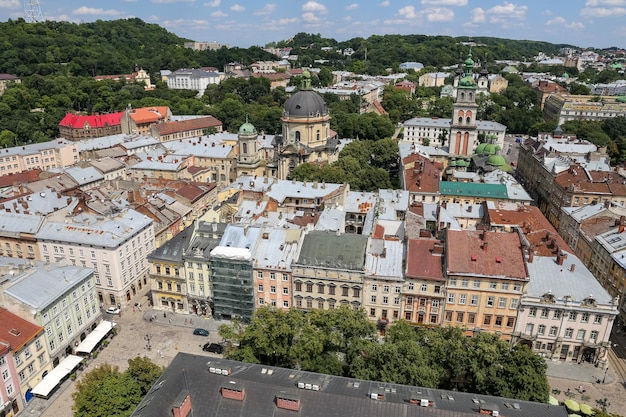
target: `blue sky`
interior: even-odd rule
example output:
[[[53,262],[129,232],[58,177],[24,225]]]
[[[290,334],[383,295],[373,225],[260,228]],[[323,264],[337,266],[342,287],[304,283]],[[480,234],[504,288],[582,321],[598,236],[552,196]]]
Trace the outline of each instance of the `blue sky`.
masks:
[[[555,43],[568,43],[583,47],[626,47],[622,41],[626,34],[626,0],[498,0],[230,0],[39,0],[44,19],[82,22],[137,17],[147,22],[159,24],[177,35],[199,41],[213,41],[243,47],[287,39],[299,32],[319,33],[324,37],[344,40],[359,36],[367,37],[373,34],[407,34],[489,36],[517,39],[543,40]],[[24,4],[30,0],[0,0],[0,21],[24,16]]]

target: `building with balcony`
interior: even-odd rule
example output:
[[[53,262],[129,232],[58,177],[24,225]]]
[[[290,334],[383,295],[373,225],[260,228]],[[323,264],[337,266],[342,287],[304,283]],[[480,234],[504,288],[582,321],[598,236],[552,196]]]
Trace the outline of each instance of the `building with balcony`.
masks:
[[[345,234],[323,231],[311,231],[304,236],[298,256],[292,265],[293,295],[295,308],[304,310],[319,309],[332,309],[340,305],[347,305],[356,309],[363,305],[363,295],[365,264],[365,256],[368,237],[363,235],[353,234]]]
[[[446,293],[445,287],[446,280],[443,274],[444,254],[444,245],[441,241],[434,239],[418,238],[420,239],[409,239],[407,243],[405,278],[402,288],[402,318],[413,324],[424,326],[437,326],[442,324]]]

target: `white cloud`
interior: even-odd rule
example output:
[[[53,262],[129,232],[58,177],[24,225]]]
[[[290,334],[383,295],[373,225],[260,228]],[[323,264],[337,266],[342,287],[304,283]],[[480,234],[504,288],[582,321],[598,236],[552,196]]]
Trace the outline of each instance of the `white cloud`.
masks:
[[[390,4],[390,0],[385,0],[381,2],[380,1],[379,6],[384,7],[388,7]]]
[[[18,0],[0,0],[0,8],[16,9],[21,7],[21,2]]]
[[[215,11],[210,14],[212,16],[210,17],[221,18],[226,17],[229,15],[220,10],[216,10],[218,11]]]
[[[281,25],[295,24],[300,20],[296,17],[291,17],[293,18],[285,18],[279,19],[277,23]]]
[[[91,8],[84,6],[73,10],[72,13],[76,15],[98,15],[117,16],[123,14],[123,12],[111,9],[107,10],[100,8]]]
[[[546,25],[551,26],[549,25],[554,25],[561,24],[565,23],[565,19],[563,17],[559,16],[558,16],[554,18],[547,21],[546,20]]]
[[[432,22],[443,22],[452,21],[454,18],[454,13],[451,9],[445,8],[431,8],[427,9],[423,9],[420,13],[426,16],[427,21]]]
[[[256,15],[267,15],[275,11],[277,7],[277,3],[266,3],[264,7],[257,11],[253,13]]]
[[[421,0],[421,4],[425,5],[440,6],[465,6],[468,4],[468,0]]]
[[[307,12],[313,12],[326,13],[327,11],[326,7],[322,4],[315,1],[307,1],[302,7],[302,11]]]
[[[320,21],[319,20],[319,18],[315,16],[315,14],[311,12],[305,12],[307,13],[303,13],[302,18],[305,22],[310,22],[308,23]]]
[[[521,20],[525,18],[526,11],[528,10],[528,6],[519,6],[505,1],[503,5],[495,6],[485,12],[490,16],[490,21],[494,23],[502,22],[506,20],[513,19]]]
[[[221,3],[221,0],[213,0],[202,4],[206,7],[219,7]]]
[[[353,3],[349,5],[344,9],[348,11],[357,9],[358,7],[359,9],[359,4],[355,3]]]
[[[549,16],[553,14],[552,11],[548,10],[544,10],[544,11],[540,13],[543,15]]]
[[[239,12],[245,11],[245,7],[238,4],[234,4],[234,5],[230,7],[231,12],[232,11]]]
[[[415,7],[410,5],[402,8],[398,10],[397,15],[398,15],[405,19],[413,19],[417,18],[417,15],[415,11]]]
[[[474,24],[478,24],[487,22],[486,21],[486,15],[485,11],[481,8],[476,8],[471,11],[471,13],[470,22]]]
[[[570,23],[565,23],[564,26],[568,29],[576,29],[576,30],[580,29],[584,29],[585,25],[581,22],[572,22]]]
[[[620,7],[614,7],[610,8],[602,7],[596,7],[588,8],[586,7],[580,10],[580,15],[584,17],[606,17],[621,16],[626,14],[626,8]]]
[[[619,6],[626,6],[626,0],[589,0],[585,3],[585,7],[589,7],[610,6],[614,7]]]

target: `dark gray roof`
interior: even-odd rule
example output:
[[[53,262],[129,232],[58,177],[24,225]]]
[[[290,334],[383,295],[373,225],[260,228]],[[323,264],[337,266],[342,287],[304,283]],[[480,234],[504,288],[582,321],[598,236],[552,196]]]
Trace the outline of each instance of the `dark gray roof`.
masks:
[[[504,417],[567,417],[566,407],[489,396],[354,379],[280,368],[250,364],[205,356],[179,353],[133,413],[132,417],[172,417],[172,405],[180,404],[182,398],[189,394],[192,411],[190,415],[206,417],[218,416],[223,417],[294,417],[299,415],[310,417],[354,416],[365,417],[406,416],[460,417],[469,416],[480,417],[479,407],[497,408]],[[295,412],[278,408],[275,401],[276,397],[300,400],[300,412]],[[244,401],[223,398],[220,390],[223,386],[245,391]],[[425,407],[409,403],[410,399],[431,401],[433,406]],[[372,399],[373,393],[382,394],[384,398]],[[308,389],[298,387],[299,383],[310,384]],[[320,390],[310,389],[316,384]]]
[[[287,100],[285,107],[285,114],[289,117],[305,117],[327,115],[328,113],[328,108],[322,97],[318,93],[308,90],[299,91]]]
[[[152,261],[157,260],[176,262],[182,262],[183,252],[187,247],[192,236],[193,226],[190,226],[176,235],[161,246],[148,255],[148,260]]]
[[[364,235],[350,234],[339,234],[329,231],[311,231],[304,238],[296,264],[342,269],[359,270],[364,270],[365,254],[368,237]]]

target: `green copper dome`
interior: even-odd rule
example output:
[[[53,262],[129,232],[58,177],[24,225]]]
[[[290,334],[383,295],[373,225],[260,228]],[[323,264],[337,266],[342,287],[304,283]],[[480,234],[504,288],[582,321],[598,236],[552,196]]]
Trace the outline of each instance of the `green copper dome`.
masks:
[[[616,101],[622,103],[626,103],[626,96],[618,96],[616,99]]]
[[[475,151],[475,154],[479,155],[485,153],[485,148],[487,145],[487,143],[480,143],[477,147]]]
[[[506,161],[504,157],[500,155],[491,155],[488,159],[487,164],[494,166],[501,166],[506,165]]]
[[[459,86],[464,87],[471,87],[475,85],[475,82],[472,76],[470,75],[468,75],[464,77],[459,81]]]
[[[240,126],[238,133],[241,135],[252,135],[257,134],[257,132],[255,128],[251,123],[247,122],[246,122]]]
[[[495,155],[497,152],[501,150],[500,146],[496,144],[486,144],[485,148],[484,149],[484,153],[491,155]]]

